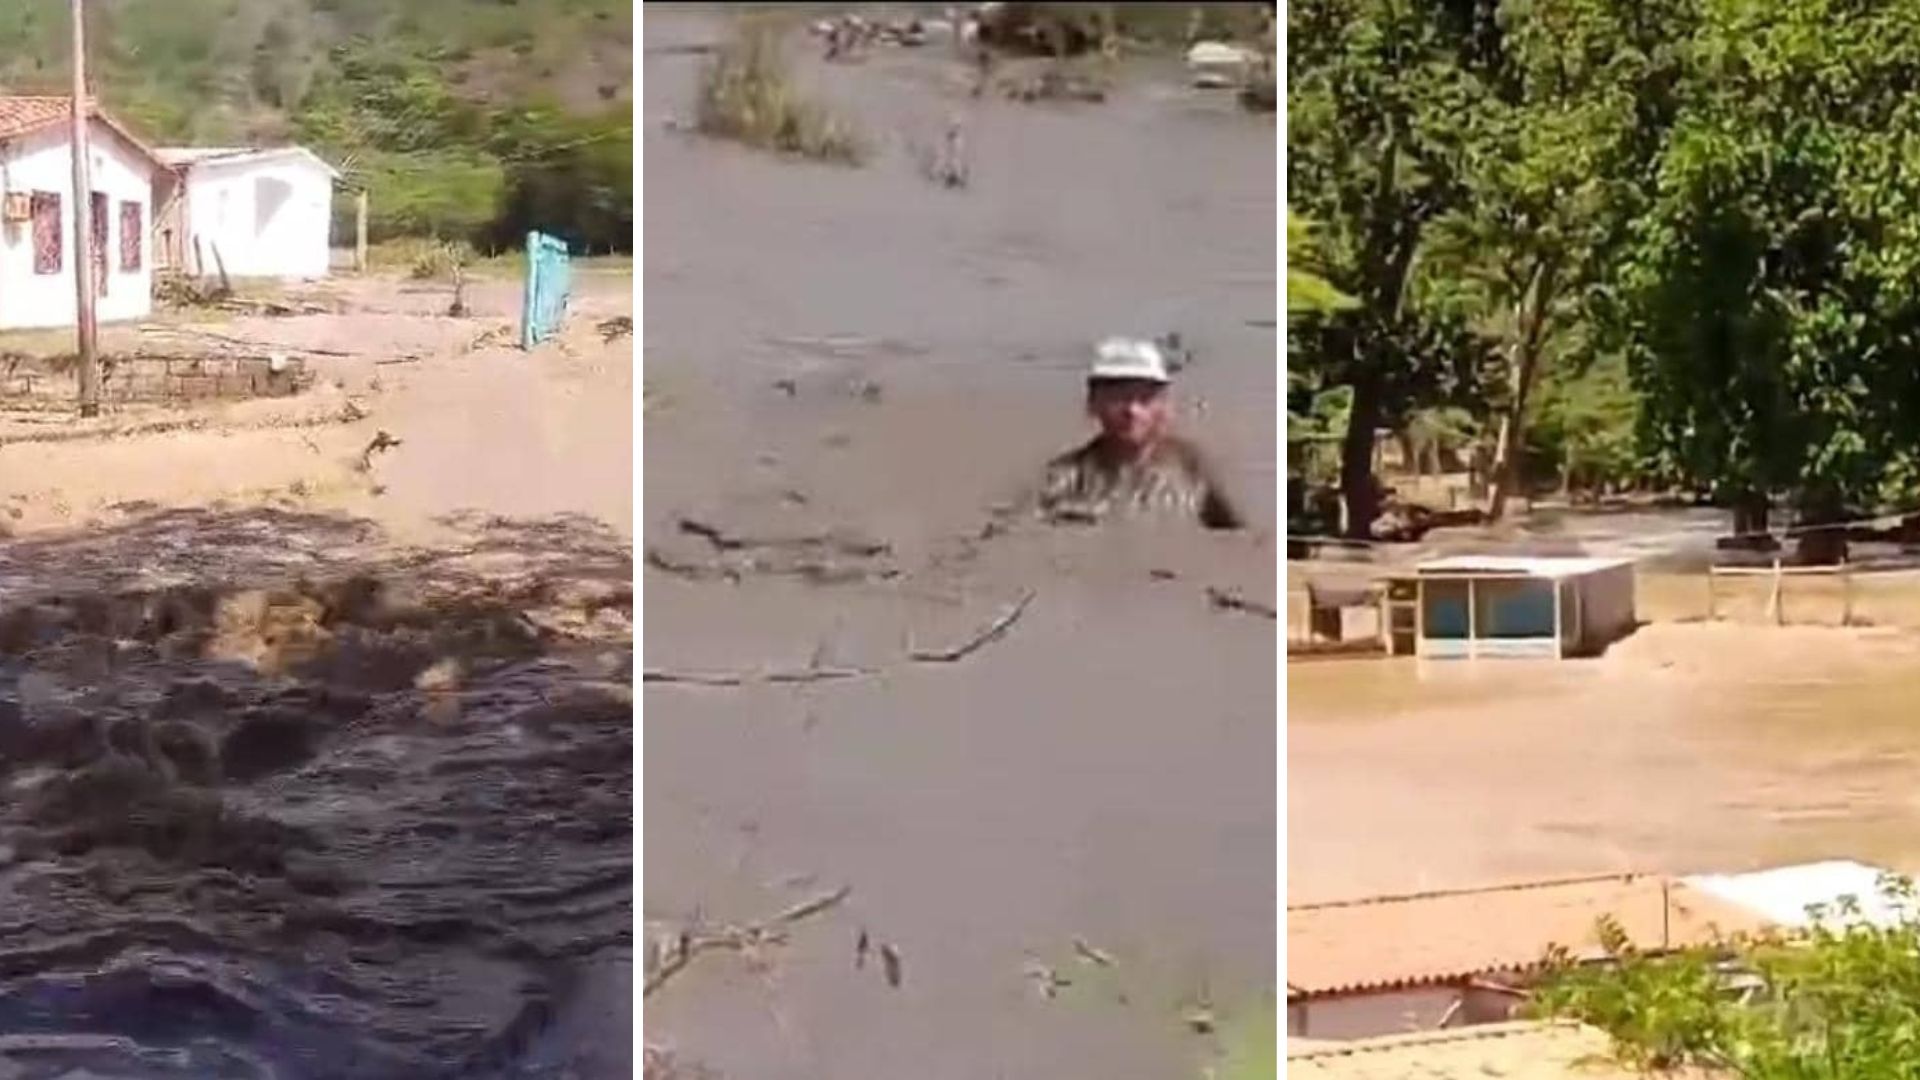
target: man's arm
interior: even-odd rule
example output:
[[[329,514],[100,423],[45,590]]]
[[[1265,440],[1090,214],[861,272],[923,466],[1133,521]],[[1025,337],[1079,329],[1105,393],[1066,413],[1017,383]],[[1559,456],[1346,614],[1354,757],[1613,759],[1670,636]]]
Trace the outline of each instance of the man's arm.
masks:
[[[1195,446],[1188,444],[1185,448],[1188,454],[1188,464],[1200,489],[1199,520],[1207,529],[1234,530],[1245,528],[1246,522],[1235,500],[1231,498],[1208,457]]]
[[[1218,486],[1208,483],[1205,489],[1199,512],[1200,521],[1207,529],[1236,530],[1244,528],[1246,523],[1237,506]]]

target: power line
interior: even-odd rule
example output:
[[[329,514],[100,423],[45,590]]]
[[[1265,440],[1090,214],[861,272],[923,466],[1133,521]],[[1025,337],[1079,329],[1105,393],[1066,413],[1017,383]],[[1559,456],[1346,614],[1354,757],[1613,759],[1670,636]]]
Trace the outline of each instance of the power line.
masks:
[[[1832,522],[1786,526],[1741,532],[1715,533],[1716,540],[1750,540],[1764,537],[1785,540],[1807,535],[1868,526],[1880,526],[1890,522],[1897,524],[1904,519],[1920,513],[1920,506],[1903,510],[1893,510],[1855,518]],[[1366,550],[1376,548],[1406,548],[1418,542],[1345,537],[1331,534],[1290,534],[1284,537],[1290,543],[1306,543],[1328,546],[1350,547]],[[1683,539],[1691,534],[1686,529],[1674,528],[1670,530],[1639,534],[1634,540],[1658,541]]]

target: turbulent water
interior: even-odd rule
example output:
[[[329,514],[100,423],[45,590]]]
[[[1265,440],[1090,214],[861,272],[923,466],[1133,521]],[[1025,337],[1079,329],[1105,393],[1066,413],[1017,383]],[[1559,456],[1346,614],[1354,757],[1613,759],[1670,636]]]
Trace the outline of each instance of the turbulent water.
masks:
[[[618,553],[610,547],[599,582],[467,568],[416,558],[282,575],[205,546],[193,549],[225,571],[148,587],[129,580],[77,588],[49,567],[62,552],[12,548],[0,562],[13,587],[0,612],[0,1077],[332,1078],[629,1075],[626,993],[631,918],[630,599]],[[131,533],[114,550],[125,578],[161,545]]]
[[[871,674],[832,681],[712,686],[661,678],[646,687],[646,920],[666,937],[728,935],[848,886],[846,900],[748,948],[709,948],[647,1000],[647,1045],[678,1074],[770,1079],[1198,1076],[1242,1020],[1274,1013],[1274,623],[1209,603],[1210,587],[1264,602],[1274,596],[1273,471],[1277,410],[1275,125],[1152,65],[1126,67],[1101,105],[1030,104],[971,94],[972,64],[949,48],[874,49],[858,63],[822,65],[795,39],[796,75],[874,143],[874,158],[857,170],[805,163],[686,133],[703,44],[722,39],[726,26],[681,4],[646,10],[645,528],[648,671],[693,675],[842,666]],[[1194,352],[1175,389],[1180,431],[1205,447],[1256,529],[1213,534],[1187,523],[1082,529],[990,528],[996,506],[1088,434],[1081,395],[1089,348],[1104,335],[1175,332]],[[953,117],[964,127],[971,182],[960,190],[929,183],[914,162],[916,147],[937,146]],[[1017,609],[1005,632],[953,662],[912,660],[913,651],[955,649]],[[1184,1018],[1207,1001],[1219,1031]]]

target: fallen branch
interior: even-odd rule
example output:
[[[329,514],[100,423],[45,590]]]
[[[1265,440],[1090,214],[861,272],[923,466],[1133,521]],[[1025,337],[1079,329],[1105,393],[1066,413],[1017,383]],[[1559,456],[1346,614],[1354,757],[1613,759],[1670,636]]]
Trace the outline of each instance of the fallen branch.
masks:
[[[947,649],[909,649],[909,657],[915,661],[949,663],[963,659],[979,649],[1003,636],[1020,619],[1035,596],[1033,590],[1028,590],[1022,597],[991,623],[960,645]]]
[[[275,353],[343,358],[350,358],[366,355],[362,353],[312,346],[295,346],[256,341],[196,328],[164,326],[141,326],[140,332],[152,335],[181,337],[201,340],[251,353]]]
[[[1240,611],[1268,619],[1278,621],[1278,610],[1272,606],[1245,598],[1234,592],[1209,586],[1206,590],[1207,596],[1214,609]]]
[[[714,687],[741,687],[757,683],[772,684],[794,684],[862,678],[874,674],[870,670],[857,668],[810,667],[801,669],[777,669],[754,672],[699,672],[664,669],[648,669],[643,672],[643,682]]]
[[[842,887],[795,904],[768,918],[742,926],[729,926],[708,934],[680,933],[664,956],[660,955],[650,946],[642,997],[649,996],[688,966],[700,953],[716,950],[752,952],[765,945],[783,943],[786,939],[785,928],[840,905],[851,895],[851,885]]]

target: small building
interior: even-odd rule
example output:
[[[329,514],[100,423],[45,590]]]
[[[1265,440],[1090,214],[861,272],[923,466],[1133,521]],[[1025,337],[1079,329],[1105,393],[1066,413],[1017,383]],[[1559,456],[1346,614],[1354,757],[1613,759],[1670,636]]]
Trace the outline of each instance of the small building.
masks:
[[[172,171],[156,185],[155,204],[161,209],[157,234],[162,266],[200,277],[224,273],[235,278],[314,279],[326,277],[330,269],[334,187],[341,174],[309,149],[296,146],[279,148],[161,148],[158,153]]]
[[[74,325],[78,310],[74,260],[76,251],[70,97],[0,96],[0,329],[48,328]],[[153,184],[168,171],[163,160],[91,101],[88,106],[90,204],[96,315],[100,321],[135,320],[149,315],[152,303],[150,233]]]
[[[1575,962],[1606,959],[1597,928],[1603,918],[1611,921],[1641,952],[1658,953],[1711,943],[1723,935],[1766,929],[1769,923],[1753,911],[1660,876],[1610,875],[1292,906],[1287,910],[1288,1039],[1355,1040],[1415,1031],[1483,1025],[1511,1020],[1555,947]]]
[[[1419,564],[1412,575],[1400,575],[1389,582],[1383,620],[1388,653],[1433,658],[1558,658],[1596,655],[1637,627],[1634,566],[1631,559],[1570,557],[1456,556]]]

